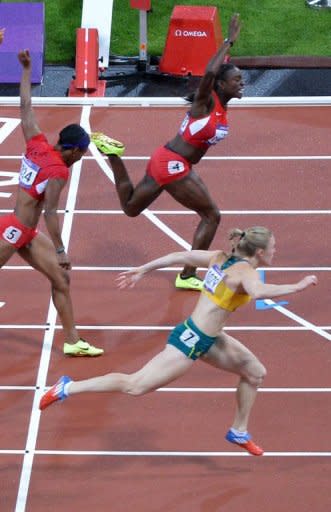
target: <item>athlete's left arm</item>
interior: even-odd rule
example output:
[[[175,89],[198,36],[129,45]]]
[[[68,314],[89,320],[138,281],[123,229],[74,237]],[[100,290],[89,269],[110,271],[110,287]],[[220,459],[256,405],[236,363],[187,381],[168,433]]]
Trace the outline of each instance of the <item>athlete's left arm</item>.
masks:
[[[271,298],[269,299],[302,291],[308,287],[317,284],[317,279],[315,275],[308,275],[298,281],[299,282],[288,284],[280,284],[282,285],[264,283],[260,280],[258,272],[252,269],[248,269],[243,273],[242,280],[242,285],[247,293],[254,299]]]
[[[59,250],[63,249],[63,244],[60,227],[59,219],[57,211],[61,192],[66,183],[66,181],[62,179],[49,179],[46,187],[44,199],[44,217],[47,230],[54,245],[55,250]]]
[[[31,58],[28,50],[26,50],[19,52],[18,59],[22,66],[22,72],[20,86],[20,103],[21,119],[23,134],[26,142],[34,136],[42,132],[37,124],[34,112],[32,108],[31,93],[31,71],[32,67]]]
[[[125,272],[121,273],[117,279],[119,288],[131,287],[147,273],[154,270],[174,265],[186,265],[208,267],[211,261],[218,257],[223,251],[215,251],[193,250],[191,251],[174,252],[151,261],[141,266]]]

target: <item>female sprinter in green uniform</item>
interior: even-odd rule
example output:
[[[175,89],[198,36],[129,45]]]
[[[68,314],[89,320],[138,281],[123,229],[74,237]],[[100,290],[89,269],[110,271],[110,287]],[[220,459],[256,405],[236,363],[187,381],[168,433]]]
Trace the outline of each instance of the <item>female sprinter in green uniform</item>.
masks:
[[[166,385],[184,374],[198,358],[215,367],[237,374],[240,378],[237,390],[237,408],[233,424],[225,436],[228,441],[238,445],[254,455],[262,455],[264,451],[253,442],[247,430],[249,415],[255,399],[258,388],[266,372],[264,367],[254,354],[237,340],[225,333],[223,329],[231,313],[237,308],[253,299],[262,298],[271,298],[298,292],[317,282],[316,276],[309,275],[294,284],[275,285],[262,283],[256,268],[271,264],[275,250],[275,239],[270,231],[263,227],[253,227],[245,231],[233,230],[229,238],[233,241],[233,252],[229,255],[221,251],[196,251],[172,253],[124,273],[119,276],[119,288],[133,287],[144,274],[155,269],[181,264],[208,267],[201,294],[191,316],[171,332],[166,347],[142,368],[133,374],[111,373],[98,377],[76,382],[64,375],[40,400],[40,409],[44,409],[54,402],[82,392],[111,392],[118,391],[134,395],[141,395]]]

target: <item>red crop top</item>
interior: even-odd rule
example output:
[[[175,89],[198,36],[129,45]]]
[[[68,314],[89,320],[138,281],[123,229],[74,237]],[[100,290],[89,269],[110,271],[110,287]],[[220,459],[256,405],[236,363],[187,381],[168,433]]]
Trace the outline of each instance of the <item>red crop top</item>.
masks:
[[[53,146],[49,144],[44,134],[39,134],[31,138],[27,143],[27,148],[26,153],[23,157],[19,178],[19,186],[35,199],[42,200],[49,179],[62,179],[67,181],[69,176],[69,171],[61,157],[60,153],[55,150]]]
[[[226,137],[229,131],[227,119],[227,113],[215,92],[213,92],[214,106],[212,111],[208,116],[197,118],[193,118],[189,112],[186,115],[179,130],[179,135],[188,143],[195,147],[207,150],[210,145],[214,145],[218,142]]]

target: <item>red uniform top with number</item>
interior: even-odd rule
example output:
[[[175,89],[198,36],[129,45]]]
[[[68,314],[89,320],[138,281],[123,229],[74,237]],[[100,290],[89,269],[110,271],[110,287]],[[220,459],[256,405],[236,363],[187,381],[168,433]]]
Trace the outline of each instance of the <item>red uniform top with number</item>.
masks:
[[[59,152],[55,150],[53,146],[49,144],[44,134],[39,134],[28,140],[26,153],[23,157],[19,178],[19,185],[23,190],[36,199],[43,200],[45,190],[49,179],[62,179],[67,181],[69,177],[69,171]]]
[[[188,143],[195,147],[203,149],[208,149],[208,147],[215,144],[226,137],[229,131],[226,111],[222,105],[216,93],[213,91],[214,107],[211,113],[206,116],[197,118],[192,117],[188,111],[181,125],[179,132],[180,136]]]

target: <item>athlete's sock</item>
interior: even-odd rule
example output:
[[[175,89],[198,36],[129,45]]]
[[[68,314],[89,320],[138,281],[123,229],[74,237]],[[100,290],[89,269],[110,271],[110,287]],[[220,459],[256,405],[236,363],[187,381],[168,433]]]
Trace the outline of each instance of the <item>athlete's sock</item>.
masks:
[[[247,436],[247,430],[245,431],[240,431],[232,427],[231,429],[230,427],[230,431],[235,435],[239,437],[242,436]]]
[[[65,395],[68,396],[69,396],[70,392],[69,394],[69,389],[73,381],[69,381],[71,382],[67,382],[64,386],[64,389],[63,390]]]

